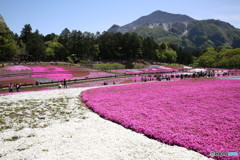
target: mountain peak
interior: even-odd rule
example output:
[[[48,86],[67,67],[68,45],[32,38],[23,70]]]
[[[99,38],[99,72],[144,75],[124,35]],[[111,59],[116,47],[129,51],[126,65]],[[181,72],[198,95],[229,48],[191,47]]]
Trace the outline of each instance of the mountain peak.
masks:
[[[170,23],[187,22],[194,21],[196,20],[188,16],[179,14],[174,14],[165,12],[158,10],[146,16],[141,17],[132,23],[136,24],[140,24],[153,23]]]
[[[117,32],[117,31],[120,27],[121,26],[115,24],[113,25],[112,25],[108,31],[111,32]]]
[[[114,25],[107,31],[115,33],[118,32],[124,33],[129,32],[134,32],[140,36],[145,37],[150,37],[160,43],[163,42],[167,42],[175,45],[180,46],[187,48],[195,48],[202,49],[210,47],[219,47],[224,45],[229,46],[235,47],[239,47],[240,38],[240,30],[228,23],[220,20],[209,19],[203,20],[196,20],[186,15],[169,13],[158,10],[148,15],[143,16],[132,22],[122,26]]]
[[[116,27],[117,26],[113,26],[107,31],[112,32],[120,32],[124,33],[129,31],[134,30],[139,27],[148,24],[158,24],[158,25],[166,23],[184,23],[193,21],[197,21],[196,20],[188,16],[179,14],[173,14],[165,12],[158,10],[156,11],[151,13],[151,14],[144,16],[143,16],[136,20],[131,23],[128,24],[121,27],[120,26]]]
[[[160,10],[157,10],[148,15],[158,15],[164,14],[168,13]]]
[[[166,12],[159,10],[157,10],[153,12],[146,16],[158,16],[158,17],[171,14],[171,13]],[[174,15],[173,13],[172,15]]]

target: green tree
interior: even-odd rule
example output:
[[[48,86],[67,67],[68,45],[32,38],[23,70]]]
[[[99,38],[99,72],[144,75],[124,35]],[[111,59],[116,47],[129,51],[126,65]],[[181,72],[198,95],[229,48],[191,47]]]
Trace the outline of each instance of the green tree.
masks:
[[[45,47],[44,44],[43,40],[43,36],[39,34],[40,33],[36,30],[35,32],[30,35],[27,41],[26,45],[26,49],[28,53],[28,60],[33,61],[39,61],[44,58]]]
[[[62,44],[63,48],[59,53],[58,56],[61,60],[66,60],[66,57],[70,56],[70,35],[71,31],[70,33],[69,29],[65,28],[61,33],[59,37],[58,42]]]
[[[145,38],[142,43],[143,49],[143,58],[149,60],[154,60],[156,57],[156,50],[158,46],[157,45],[157,44],[153,39],[149,38]]]
[[[161,51],[162,50],[166,50],[167,48],[167,44],[165,43],[161,43],[160,46]]]
[[[176,62],[177,58],[176,50],[175,52],[173,49],[169,48],[165,50],[166,58],[167,56],[167,61],[168,63],[172,63]]]
[[[30,24],[26,24],[22,30],[21,33],[20,38],[24,43],[28,43],[27,42],[29,39],[32,33],[32,28]]]
[[[240,68],[240,48],[233,49],[229,48],[221,48],[219,49],[209,48],[197,59],[195,63],[199,66],[206,67],[212,67],[229,68]]]
[[[192,52],[182,48],[183,47],[180,47],[176,49],[177,55],[177,63],[188,65],[193,63],[193,56]]]
[[[59,59],[58,56],[58,55],[61,51],[63,49],[63,45],[58,42],[58,38],[57,37],[52,40],[47,41],[44,43],[45,47],[45,58],[50,61],[54,60]]]
[[[95,60],[99,55],[100,51],[99,46],[100,45],[96,44],[93,46],[92,55],[94,58]]]
[[[54,33],[50,33],[52,34],[47,34],[44,38],[44,42],[48,41],[52,41],[57,38],[57,40],[59,36]]]
[[[16,50],[17,52],[18,47],[14,39],[14,37],[12,33],[6,24],[3,17],[0,14],[0,60],[3,61],[9,60],[16,55]]]
[[[118,42],[121,35],[122,37],[122,34],[120,33],[115,33],[119,35],[120,36],[114,36],[114,33],[105,32],[99,37],[98,42],[99,40],[99,46],[100,52],[98,58],[99,60],[104,59],[104,60],[108,59],[112,59],[116,58],[121,57],[119,50],[121,49],[121,46],[117,45],[119,46],[116,45],[117,40]],[[120,37],[118,38],[115,37]]]
[[[204,54],[199,57],[197,61],[198,61],[198,65],[202,66],[203,67],[215,67],[218,65],[216,64],[219,56],[219,53],[213,48],[208,48],[204,53]]]
[[[69,40],[69,50],[70,56],[74,58],[74,59],[78,58],[82,58],[83,56],[83,44],[84,46],[83,39],[83,35],[81,31],[74,30],[70,33]]]
[[[95,37],[95,35],[89,32],[84,32],[82,36],[83,36],[82,39],[83,43],[82,48],[82,56],[81,56],[78,58],[84,57],[81,59],[95,59],[99,52],[99,47],[96,42]]]
[[[83,33],[80,31],[74,30],[70,32],[67,28],[65,28],[60,35],[59,38],[58,42],[62,44],[63,47],[58,54],[60,56],[66,59],[66,57],[70,57],[74,62],[78,62],[80,60],[86,59],[90,59],[92,60],[97,58],[97,56],[99,56],[100,45],[97,43],[99,39],[100,33],[97,33],[97,35],[95,35],[89,32],[85,32]]]
[[[165,43],[162,43],[156,51],[156,55],[157,59],[161,61],[162,62],[172,63],[176,62],[177,58],[177,52],[175,51],[171,48]]]
[[[136,33],[125,33],[122,37],[120,44],[121,43],[119,47],[120,47],[120,52],[122,55],[123,56],[122,59],[130,60],[135,59],[140,56],[141,48],[141,41],[139,37],[138,37]]]

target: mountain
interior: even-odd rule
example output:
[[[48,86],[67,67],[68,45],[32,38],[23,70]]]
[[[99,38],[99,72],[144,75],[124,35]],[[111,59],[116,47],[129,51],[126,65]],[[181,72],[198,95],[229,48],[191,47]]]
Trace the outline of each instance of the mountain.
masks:
[[[119,32],[123,33],[130,32],[134,32],[141,36],[146,37],[151,37],[158,42],[168,42],[186,48],[195,48],[204,49],[210,47],[219,47],[225,45],[225,46],[240,47],[240,30],[234,27],[229,23],[218,20],[211,19],[207,20],[196,20],[186,15],[177,14],[173,14],[161,11],[156,11],[148,15],[142,17],[130,23],[123,26],[115,25],[108,29],[108,32],[112,32],[114,33]]]
[[[121,27],[117,25],[114,25],[107,31],[112,32],[119,32],[124,33],[137,29],[137,28],[147,24],[151,28],[158,26],[162,26],[166,28],[167,28],[167,26],[173,23],[187,23],[193,21],[195,21],[196,20],[188,16],[184,15],[177,14],[173,14],[161,11],[156,11],[146,16],[141,17],[133,22],[128,24]]]

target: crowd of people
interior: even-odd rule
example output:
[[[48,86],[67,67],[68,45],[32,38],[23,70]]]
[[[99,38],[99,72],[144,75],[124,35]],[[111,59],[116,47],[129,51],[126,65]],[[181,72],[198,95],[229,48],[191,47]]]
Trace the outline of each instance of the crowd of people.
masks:
[[[212,70],[208,70],[210,71],[204,71],[206,72],[200,71],[202,72],[187,73],[171,74],[163,75],[165,74],[158,74],[150,75],[152,74],[146,75],[141,75],[141,82],[153,81],[154,80],[161,81],[165,79],[167,81],[169,81],[174,78],[186,79],[187,78],[194,78],[209,77],[213,77],[217,76],[218,77],[223,76],[227,76],[231,75],[227,72],[224,72],[221,74]],[[136,82],[136,78],[134,81]]]
[[[208,71],[203,71],[190,73],[168,74],[157,74],[141,75],[141,82],[153,81],[154,80],[160,81],[164,80],[169,81],[174,78],[186,79],[187,78],[194,78],[209,77],[213,77],[218,76],[216,77],[223,76],[228,76],[231,74],[228,72],[222,72],[221,74],[218,72],[213,71],[215,70],[210,70]],[[9,92],[14,92],[15,88],[16,90],[16,92],[20,92],[21,84],[16,84],[10,83],[8,87]],[[67,88],[67,82],[65,78],[63,81],[58,84],[58,88]],[[37,81],[35,85],[39,86],[41,83]],[[106,81],[102,84],[104,85],[108,85],[108,83]],[[0,89],[4,88],[3,87],[2,83],[1,85],[0,83]],[[115,84],[115,81],[113,81],[113,84]],[[135,82],[138,80],[134,79]],[[233,76],[233,73],[232,74]]]
[[[170,79],[172,78],[168,75],[164,75],[158,74],[160,75],[152,75],[154,76],[150,75],[146,76],[141,76],[141,81],[143,82],[152,81],[156,79],[156,80],[160,81],[164,79],[166,79],[168,81],[172,80]]]
[[[200,72],[195,72],[191,74],[185,74],[175,75],[176,78],[182,78],[180,79],[189,78],[194,78],[209,77],[215,77],[217,75],[218,77],[222,74],[218,73],[217,73],[213,71],[202,72],[202,71]],[[228,76],[231,75],[227,72],[224,72],[223,71],[222,76]]]

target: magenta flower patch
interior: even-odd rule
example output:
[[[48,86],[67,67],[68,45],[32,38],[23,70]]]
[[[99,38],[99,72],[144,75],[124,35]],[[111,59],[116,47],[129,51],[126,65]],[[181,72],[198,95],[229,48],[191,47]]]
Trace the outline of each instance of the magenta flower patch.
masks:
[[[39,67],[41,66],[32,67],[31,65],[32,72],[33,70],[31,77],[32,78],[40,77],[45,78],[47,78],[59,81],[66,79],[70,79],[72,78],[72,74],[68,71],[62,68],[53,66]]]
[[[6,70],[15,71],[29,70],[31,70],[31,68],[27,66],[21,65],[13,65],[15,66],[11,66],[5,67]]]
[[[92,89],[86,91],[82,93],[82,99],[88,107],[105,118],[118,123],[137,132],[142,133],[148,136],[170,145],[177,145],[194,150],[206,156],[210,157],[210,152],[240,152],[240,80],[200,79],[194,79],[189,80],[166,82],[168,81],[160,82],[143,83],[120,86],[115,86]],[[219,159],[226,159],[234,157],[212,157]]]

